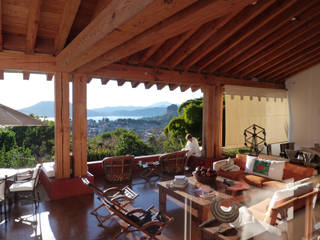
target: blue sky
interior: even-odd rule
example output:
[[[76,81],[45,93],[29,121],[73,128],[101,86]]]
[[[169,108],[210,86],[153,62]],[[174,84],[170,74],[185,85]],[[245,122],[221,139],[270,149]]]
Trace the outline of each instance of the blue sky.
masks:
[[[203,93],[199,90],[193,93],[190,89],[184,92],[180,92],[180,88],[170,91],[167,86],[161,90],[157,90],[155,85],[149,89],[145,89],[143,84],[141,84],[136,88],[132,88],[130,83],[126,83],[122,86],[118,88],[116,81],[109,81],[107,85],[101,85],[100,79],[93,79],[87,86],[87,106],[89,109],[107,106],[147,106],[158,102],[167,101],[172,103],[179,104],[189,99],[201,97]],[[22,73],[9,73],[5,72],[3,81],[0,81],[0,103],[15,109],[19,109],[33,105],[41,101],[54,101],[54,81],[46,81],[46,76],[41,74],[31,74],[29,80],[23,80]],[[70,89],[70,103],[72,98]]]

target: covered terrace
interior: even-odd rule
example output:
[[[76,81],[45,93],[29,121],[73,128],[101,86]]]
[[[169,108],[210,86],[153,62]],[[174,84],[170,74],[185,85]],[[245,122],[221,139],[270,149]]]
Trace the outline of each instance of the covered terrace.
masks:
[[[308,109],[308,121],[313,121],[307,137],[299,139],[301,145],[319,143],[319,110],[319,70],[320,57],[319,52],[320,36],[320,1],[290,0],[137,0],[21,0],[17,1],[4,0],[0,2],[0,79],[3,79],[4,71],[22,72],[25,80],[33,73],[47,74],[47,81],[54,80],[55,107],[55,181],[60,181],[62,185],[79,181],[79,176],[88,176],[87,153],[87,141],[86,88],[92,78],[100,78],[103,88],[110,79],[117,80],[119,87],[129,81],[134,88],[143,83],[146,89],[155,85],[159,90],[168,85],[171,91],[179,87],[182,92],[190,88],[194,91],[200,89],[203,93],[203,126],[202,137],[204,156],[209,159],[219,159],[222,154],[222,100],[225,86],[230,85],[269,89],[278,89],[287,90],[292,100],[289,104],[291,110],[290,117],[291,141],[299,141],[294,138],[302,134],[300,130],[301,115]],[[72,164],[70,160],[69,83],[72,83],[73,100],[72,127]],[[69,239],[79,239],[82,232],[70,234]],[[82,235],[84,239],[99,239],[100,236]]]

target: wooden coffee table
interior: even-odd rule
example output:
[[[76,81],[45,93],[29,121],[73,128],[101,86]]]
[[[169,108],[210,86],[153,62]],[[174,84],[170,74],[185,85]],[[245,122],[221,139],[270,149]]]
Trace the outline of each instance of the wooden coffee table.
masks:
[[[214,188],[204,184],[197,182],[193,177],[189,177],[189,182],[188,186],[184,189],[180,189],[171,187],[172,180],[166,181],[158,182],[159,192],[159,205],[160,211],[166,212],[167,195],[168,195],[182,202],[188,201],[194,210],[195,209],[197,212],[197,216],[196,218],[200,223],[208,219],[208,214],[210,210],[209,207],[212,199],[207,199],[197,196],[196,193],[197,189],[202,188],[211,188],[212,192],[214,193],[215,197],[219,197],[227,199],[231,199],[237,201],[231,194],[226,194],[226,190],[228,186],[218,181]]]

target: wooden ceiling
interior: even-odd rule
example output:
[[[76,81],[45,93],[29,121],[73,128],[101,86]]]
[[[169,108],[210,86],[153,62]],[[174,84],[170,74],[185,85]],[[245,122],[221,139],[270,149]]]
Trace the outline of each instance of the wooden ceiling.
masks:
[[[102,83],[106,84],[109,79],[117,79],[119,86],[130,80],[133,88],[142,82],[147,89],[156,83],[158,90],[168,85],[172,90],[179,86],[183,92],[190,87],[195,91],[205,84],[230,84],[277,88],[284,88],[284,82],[287,78],[320,62],[320,0],[305,1],[301,0],[139,0],[0,0],[0,13],[2,17],[0,23],[0,69],[24,71],[24,78],[28,78],[29,72],[46,72],[50,80],[53,72],[67,72],[84,74],[102,78]]]

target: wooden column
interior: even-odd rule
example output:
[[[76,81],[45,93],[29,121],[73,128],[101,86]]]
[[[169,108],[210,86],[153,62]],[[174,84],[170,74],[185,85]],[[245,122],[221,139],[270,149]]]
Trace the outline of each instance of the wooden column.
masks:
[[[203,112],[202,135],[202,144],[205,157],[210,158],[219,158],[222,154],[222,118],[223,90],[222,86],[211,86],[207,85],[202,88],[203,94]]]
[[[70,178],[70,133],[69,110],[69,79],[71,78],[71,74],[58,72],[55,75],[54,90],[55,88],[55,154],[56,178]]]
[[[86,90],[87,76],[83,75],[74,75],[73,82],[73,102],[72,125],[72,144],[74,163],[74,177],[81,176],[87,176],[87,121]]]

